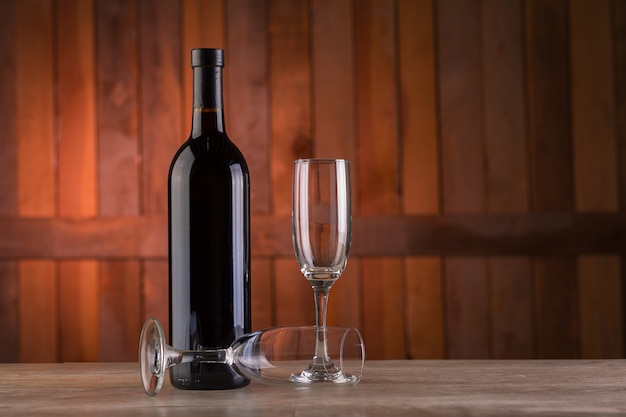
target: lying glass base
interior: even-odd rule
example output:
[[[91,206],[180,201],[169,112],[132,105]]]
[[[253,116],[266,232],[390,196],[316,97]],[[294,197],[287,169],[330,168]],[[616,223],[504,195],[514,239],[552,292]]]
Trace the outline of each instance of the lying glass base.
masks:
[[[160,390],[162,386],[167,365],[167,352],[163,330],[158,320],[150,318],[146,321],[142,330],[140,338],[139,351],[139,363],[140,373],[145,392],[150,396],[156,395]]]
[[[338,384],[345,384],[349,385],[358,383],[359,378],[357,377],[345,374],[342,370],[335,366],[333,361],[318,364],[312,363],[310,367],[297,374],[292,374],[289,381],[302,384],[311,384],[327,382]]]

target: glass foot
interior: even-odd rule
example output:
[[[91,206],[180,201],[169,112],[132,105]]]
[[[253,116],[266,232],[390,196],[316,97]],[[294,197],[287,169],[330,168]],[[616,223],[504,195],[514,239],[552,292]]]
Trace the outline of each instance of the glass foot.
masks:
[[[358,382],[360,378],[346,374],[331,361],[330,361],[318,364],[312,363],[310,367],[297,374],[292,374],[289,381],[302,384],[311,384],[323,382],[328,382],[338,384],[354,384]]]
[[[142,382],[145,392],[150,396],[155,396],[160,390],[164,379],[166,368],[166,349],[164,332],[160,324],[157,319],[151,318],[146,321],[142,330],[140,338],[139,351],[139,365]]]

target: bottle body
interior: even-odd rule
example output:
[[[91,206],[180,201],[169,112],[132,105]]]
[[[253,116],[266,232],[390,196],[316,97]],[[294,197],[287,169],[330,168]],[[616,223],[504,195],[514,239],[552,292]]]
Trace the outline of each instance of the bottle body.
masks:
[[[225,133],[221,108],[199,108],[194,104],[192,135],[175,155],[169,172],[169,244],[170,342],[173,347],[186,350],[198,350],[210,348],[226,348],[238,337],[250,331],[249,174],[245,159]],[[219,364],[181,364],[170,369],[170,381],[174,387],[188,389],[229,389],[247,385],[248,381],[236,373],[231,366]],[[221,89],[198,83],[204,89],[193,94],[221,94]]]

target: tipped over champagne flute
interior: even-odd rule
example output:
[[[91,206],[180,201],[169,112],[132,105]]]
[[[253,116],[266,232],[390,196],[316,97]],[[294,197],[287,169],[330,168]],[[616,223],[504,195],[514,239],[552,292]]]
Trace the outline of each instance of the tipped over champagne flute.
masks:
[[[328,295],[331,287],[343,272],[346,266],[350,250],[352,229],[349,161],[341,159],[301,159],[294,161],[292,227],[292,232],[295,255],[302,273],[311,285],[314,292],[317,336],[315,342],[315,352],[307,368],[290,376],[294,382],[309,383],[328,381],[336,383],[351,383],[350,379],[331,358],[328,352],[326,319]]]
[[[167,345],[162,326],[157,318],[149,318],[144,324],[140,337],[139,350],[139,367],[142,384],[146,393],[150,396],[157,395],[163,385],[166,371],[171,367],[186,363],[195,364],[225,364],[231,366],[241,375],[251,380],[272,385],[303,386],[291,377],[307,365],[314,353],[317,328],[313,326],[285,327],[275,327],[253,332],[239,336],[228,348],[215,348],[191,350],[179,350]],[[364,364],[364,346],[362,337],[356,328],[328,327],[328,350],[337,360],[338,371],[344,376],[338,379],[350,385],[357,384],[362,376]],[[311,384],[307,383],[303,385],[327,386],[331,384]]]

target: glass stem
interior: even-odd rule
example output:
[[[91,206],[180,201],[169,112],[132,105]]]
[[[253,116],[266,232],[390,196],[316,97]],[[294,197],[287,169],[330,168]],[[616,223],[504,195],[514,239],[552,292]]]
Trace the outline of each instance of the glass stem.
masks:
[[[168,358],[168,365],[170,366],[182,363],[208,363],[227,364],[232,365],[234,360],[233,356],[233,352],[231,348],[226,348],[224,349],[216,349],[189,351],[179,351],[178,356],[172,364],[170,365],[170,361]]]
[[[326,334],[326,325],[327,303],[329,292],[329,288],[325,287],[314,287],[315,306],[316,314],[316,322],[317,332],[315,352],[314,362],[319,365],[330,362],[327,351]]]

